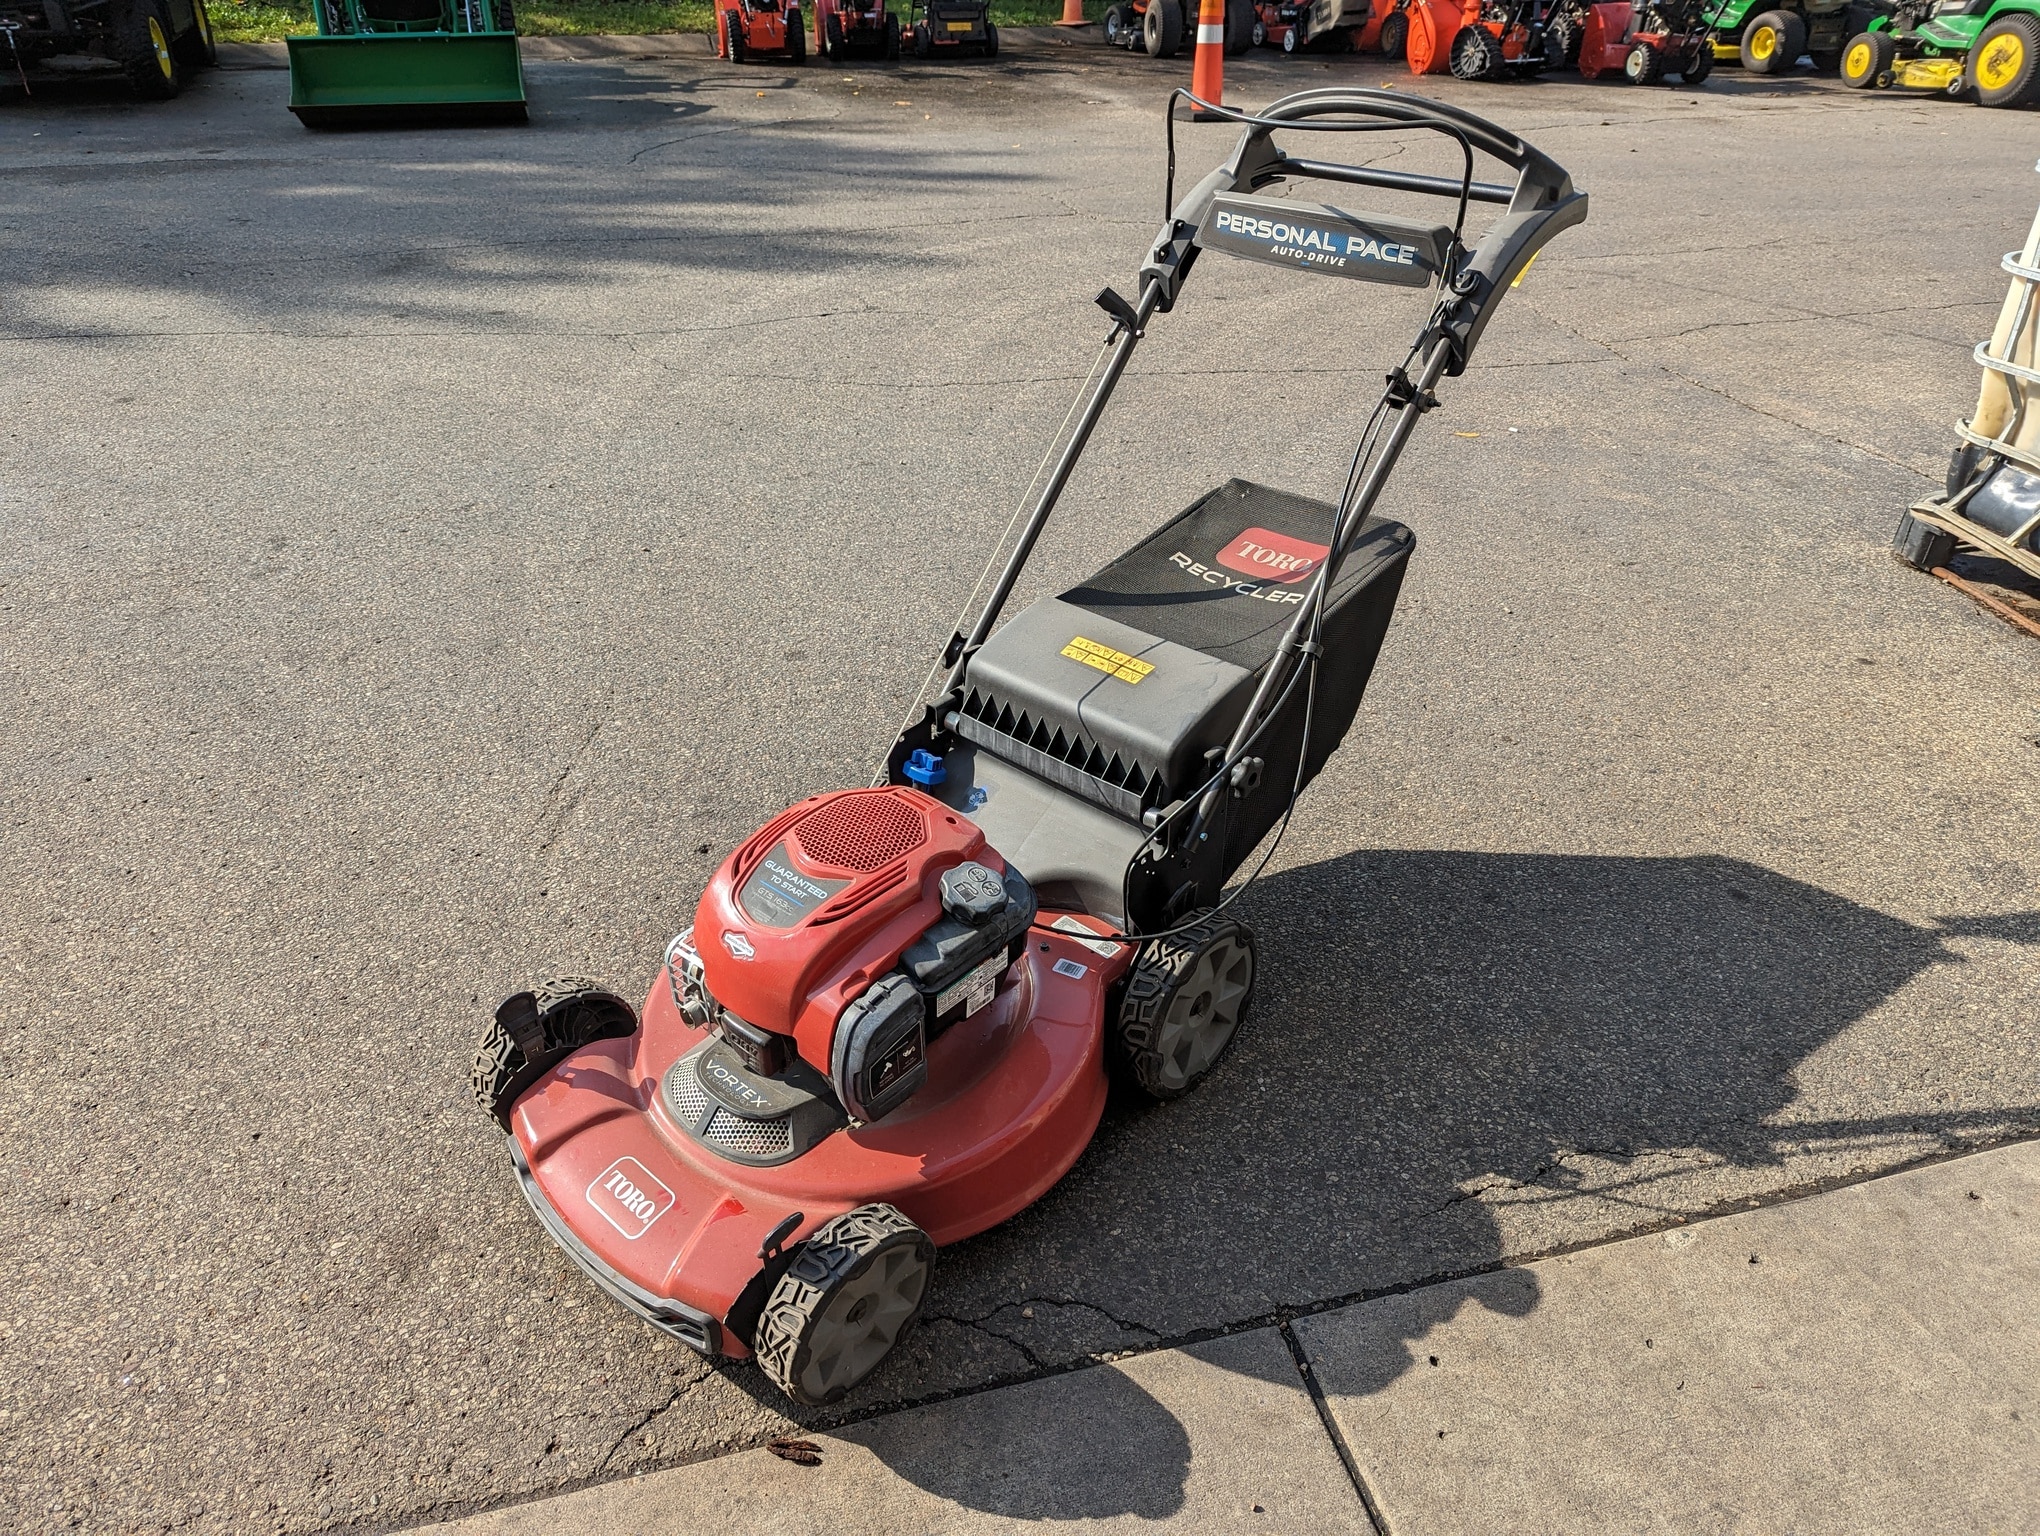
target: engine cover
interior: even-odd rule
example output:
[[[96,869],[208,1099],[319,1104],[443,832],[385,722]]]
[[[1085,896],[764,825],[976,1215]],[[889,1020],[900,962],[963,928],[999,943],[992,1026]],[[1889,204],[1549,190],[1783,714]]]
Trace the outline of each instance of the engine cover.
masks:
[[[899,964],[904,950],[947,921],[941,876],[969,860],[1005,877],[1008,867],[969,818],[910,786],[832,792],[801,802],[767,824],[736,850],[712,878],[698,905],[693,933],[707,989],[719,1006],[759,1029],[793,1037],[800,1057],[825,1076],[834,1071],[834,1026],[847,1007]]]

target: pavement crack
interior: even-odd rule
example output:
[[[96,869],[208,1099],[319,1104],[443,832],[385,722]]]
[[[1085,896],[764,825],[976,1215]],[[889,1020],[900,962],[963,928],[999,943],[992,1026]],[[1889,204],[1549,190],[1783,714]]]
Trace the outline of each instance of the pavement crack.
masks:
[[[686,1393],[687,1385],[672,1388],[664,1402],[642,1415],[622,1431],[610,1445],[596,1466],[597,1475],[608,1470],[613,1459],[630,1439],[641,1432],[662,1415],[672,1409]]]

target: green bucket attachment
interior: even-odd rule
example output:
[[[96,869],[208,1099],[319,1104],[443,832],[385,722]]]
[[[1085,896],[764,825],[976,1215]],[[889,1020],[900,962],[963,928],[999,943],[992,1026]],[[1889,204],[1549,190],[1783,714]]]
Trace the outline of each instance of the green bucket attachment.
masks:
[[[310,128],[340,128],[380,123],[524,121],[526,98],[509,0],[318,0],[319,35],[288,38],[291,82],[290,109]]]

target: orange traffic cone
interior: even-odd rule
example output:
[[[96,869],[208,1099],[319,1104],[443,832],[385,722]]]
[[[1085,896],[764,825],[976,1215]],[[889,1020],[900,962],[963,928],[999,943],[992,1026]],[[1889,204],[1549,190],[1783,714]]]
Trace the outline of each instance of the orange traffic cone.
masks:
[[[1213,106],[1222,104],[1225,18],[1225,0],[1201,0],[1198,16],[1192,87],[1192,96]],[[1212,120],[1210,114],[1193,113],[1194,120]]]
[[[1077,27],[1090,25],[1084,15],[1083,0],[1065,0],[1063,16],[1055,25],[1066,27]]]

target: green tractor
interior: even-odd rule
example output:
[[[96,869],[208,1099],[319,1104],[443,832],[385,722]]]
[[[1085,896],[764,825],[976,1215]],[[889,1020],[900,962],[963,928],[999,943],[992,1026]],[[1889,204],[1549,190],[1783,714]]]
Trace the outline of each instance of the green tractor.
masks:
[[[1892,87],[1939,91],[1958,98],[1973,89],[1979,102],[1986,107],[2015,107],[2040,103],[2040,0],[1900,0],[1890,15],[1877,18],[1849,40],[1841,63],[1844,84],[1859,89]]]
[[[1752,73],[1774,75],[1791,71],[1803,55],[1810,55],[1817,70],[1832,74],[1840,65],[1848,40],[1867,29],[1886,6],[1869,0],[1739,0],[1716,0],[1706,15],[1717,62],[1739,62]]]

